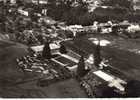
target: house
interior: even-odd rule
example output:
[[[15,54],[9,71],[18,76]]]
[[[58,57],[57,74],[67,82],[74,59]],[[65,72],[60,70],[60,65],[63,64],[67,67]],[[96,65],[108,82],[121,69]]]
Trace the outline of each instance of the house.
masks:
[[[126,85],[127,83],[123,80],[119,78],[107,73],[100,70],[94,72],[92,72],[100,78],[107,82],[108,82],[108,86],[110,87],[114,87],[120,91],[120,92],[124,92],[125,91],[125,87],[122,85]]]
[[[43,49],[44,45],[41,45],[37,46],[33,46],[29,48],[34,52],[38,53],[43,51]],[[51,43],[50,46],[51,50],[56,50],[60,48],[60,46],[54,43]]]
[[[134,5],[133,8],[135,11],[138,10],[140,10],[140,1],[138,0],[133,0]]]
[[[18,13],[20,13],[20,14],[25,16],[29,16],[29,12],[25,10],[24,10],[21,8],[18,9]]]
[[[48,2],[48,0],[32,0],[32,3],[39,4],[37,3],[42,4],[47,4]]]

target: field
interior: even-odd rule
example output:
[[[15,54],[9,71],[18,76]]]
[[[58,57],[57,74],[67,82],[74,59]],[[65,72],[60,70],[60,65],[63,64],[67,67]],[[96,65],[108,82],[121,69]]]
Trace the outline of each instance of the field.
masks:
[[[7,87],[0,88],[0,91],[1,97],[8,98],[86,98],[87,96],[85,92],[81,87],[78,82],[74,79],[69,79],[67,80],[55,83],[45,87],[40,87],[36,86],[36,81],[38,80],[31,81],[26,83],[15,85],[17,86]]]
[[[23,76],[24,76],[22,72],[18,70],[18,67],[16,63],[16,58],[18,57],[22,57],[20,56],[26,55],[28,54],[27,47],[27,46],[20,44],[8,41],[0,41],[0,53],[1,51],[0,56],[0,78],[3,79],[7,80],[16,81],[19,79],[23,78]]]
[[[67,80],[53,84],[47,87],[46,88],[46,89],[48,93],[47,94],[50,99],[50,97],[53,98],[51,97],[55,98],[59,98],[57,97],[62,98],[86,98],[87,97],[86,93],[82,90],[78,82],[74,79],[71,79]]]

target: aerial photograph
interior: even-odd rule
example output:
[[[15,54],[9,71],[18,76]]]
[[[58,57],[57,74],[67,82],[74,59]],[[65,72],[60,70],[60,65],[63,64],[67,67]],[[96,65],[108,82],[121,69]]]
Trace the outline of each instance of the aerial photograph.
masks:
[[[0,0],[0,98],[96,98],[140,98],[140,0]]]

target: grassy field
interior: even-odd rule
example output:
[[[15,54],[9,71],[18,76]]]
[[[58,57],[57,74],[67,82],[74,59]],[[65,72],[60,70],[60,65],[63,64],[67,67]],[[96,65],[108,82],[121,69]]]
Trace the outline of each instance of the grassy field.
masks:
[[[46,88],[47,96],[53,98],[59,98],[57,97],[62,98],[86,98],[87,97],[86,93],[82,90],[79,84],[79,82],[78,82],[74,79],[71,79],[67,80],[53,84],[47,87]]]
[[[27,55],[28,51],[27,50],[27,46],[20,44],[8,41],[5,41],[1,40],[0,43],[0,53],[1,51],[0,56],[0,79],[10,80],[13,81],[11,80],[15,81],[19,79],[24,76],[22,72],[20,71],[19,70],[16,62],[16,58],[19,57],[24,56],[22,55]]]
[[[84,90],[80,86],[78,81],[74,79],[70,79],[66,80],[52,84],[48,86],[44,87],[39,87],[36,85],[36,81],[38,80],[27,82],[28,83],[19,84],[15,86],[10,87],[6,87],[0,88],[0,91],[1,97],[8,98],[86,98],[87,96],[87,95]]]

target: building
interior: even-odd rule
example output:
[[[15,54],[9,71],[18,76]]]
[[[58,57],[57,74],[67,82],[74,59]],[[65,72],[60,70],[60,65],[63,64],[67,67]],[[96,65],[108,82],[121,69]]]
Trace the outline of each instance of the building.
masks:
[[[134,3],[133,9],[136,10],[140,10],[140,1],[138,0],[133,0],[133,5]]]
[[[32,3],[39,4],[37,3],[42,4],[47,4],[48,2],[48,0],[32,0]]]
[[[30,47],[31,50],[36,53],[42,52],[43,50],[44,45],[40,45],[38,46],[34,46]],[[61,47],[60,46],[54,43],[51,43],[50,46],[50,48],[52,51],[57,50]]]

